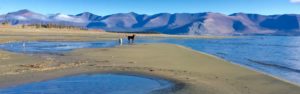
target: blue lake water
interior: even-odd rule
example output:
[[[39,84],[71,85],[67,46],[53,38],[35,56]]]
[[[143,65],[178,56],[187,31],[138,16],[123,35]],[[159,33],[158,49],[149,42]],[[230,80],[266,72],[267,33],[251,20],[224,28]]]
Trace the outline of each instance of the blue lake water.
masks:
[[[300,84],[300,37],[282,36],[253,36],[249,37],[230,38],[224,39],[194,39],[188,38],[184,39],[174,38],[140,38],[138,37],[136,42],[137,44],[144,43],[168,43],[180,45],[199,51],[214,55],[232,62],[255,70],[260,71],[273,76],[299,84]],[[10,43],[0,44],[0,49],[2,49],[14,52],[27,53],[59,53],[69,51],[74,49],[83,48],[94,48],[113,47],[119,44],[117,41],[104,41],[82,42],[52,42],[40,41],[36,42],[34,41],[32,42],[25,42],[25,46],[23,48],[24,42],[14,42]]]
[[[106,40],[108,41],[95,41],[81,42],[59,41],[22,41],[12,42],[8,43],[0,44],[0,49],[1,49],[13,52],[24,53],[34,54],[39,53],[45,53],[52,54],[61,53],[75,49],[84,48],[104,48],[113,47],[116,45],[118,45],[118,42],[114,41],[110,41]]]
[[[165,94],[169,92],[172,92],[172,87],[173,89],[174,85],[172,82],[162,79],[143,76],[130,75],[118,74],[85,74],[83,75],[79,75],[60,78],[46,81],[30,83],[28,84],[21,85],[14,87],[4,88],[0,89],[0,94],[147,94],[151,93],[160,94]]]

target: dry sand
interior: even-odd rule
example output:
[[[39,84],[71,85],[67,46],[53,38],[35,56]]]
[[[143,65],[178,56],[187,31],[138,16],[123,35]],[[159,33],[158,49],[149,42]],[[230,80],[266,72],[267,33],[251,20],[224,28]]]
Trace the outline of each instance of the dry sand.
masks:
[[[45,80],[75,74],[97,72],[132,72],[159,76],[185,83],[184,87],[176,92],[176,94],[300,94],[300,87],[277,79],[230,63],[226,61],[176,45],[166,44],[142,44],[140,45],[127,45],[113,48],[79,49],[59,56],[53,55],[30,55],[13,53],[4,51],[0,51],[0,87],[6,87],[26,83]],[[9,33],[3,31],[6,33],[0,32],[1,37],[7,37],[7,39],[0,39],[3,43],[12,40],[50,40],[54,37],[60,36],[60,40],[69,40],[78,41],[93,40],[94,38],[101,39],[102,34],[97,32],[97,38],[95,33],[90,34],[84,33],[85,34],[75,33],[77,34],[70,33],[70,38],[68,34],[58,34],[54,31],[52,36],[46,36],[50,33],[44,33],[40,34],[36,33],[33,35],[38,38],[27,37],[33,33],[24,33],[19,36],[11,36],[20,33],[14,32],[8,32],[13,35],[4,35]],[[111,35],[104,32],[103,36],[116,38],[120,35]],[[45,34],[45,37],[37,37],[44,34]]]

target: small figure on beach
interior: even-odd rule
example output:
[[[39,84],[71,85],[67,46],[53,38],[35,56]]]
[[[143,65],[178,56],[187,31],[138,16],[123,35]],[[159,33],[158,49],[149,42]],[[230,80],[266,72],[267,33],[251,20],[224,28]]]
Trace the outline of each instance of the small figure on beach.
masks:
[[[128,40],[128,43],[134,43],[134,40],[136,35],[134,34],[131,36],[127,36]]]
[[[24,49],[26,46],[25,42],[24,41],[22,46],[23,46]]]
[[[119,45],[122,45],[123,43],[123,39],[121,38],[119,38]]]
[[[24,41],[22,45],[23,49],[22,48],[23,52],[24,54],[26,50],[26,43]]]

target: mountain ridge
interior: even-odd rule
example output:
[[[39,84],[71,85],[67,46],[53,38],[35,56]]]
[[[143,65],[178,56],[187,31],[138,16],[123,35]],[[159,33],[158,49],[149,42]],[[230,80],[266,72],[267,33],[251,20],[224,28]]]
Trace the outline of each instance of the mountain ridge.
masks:
[[[155,31],[160,33],[169,34],[201,35],[300,35],[300,14],[285,14],[267,15],[244,13],[235,13],[227,15],[220,13],[209,12],[197,13],[160,13],[151,15],[143,14],[139,14],[134,12],[124,13],[119,13],[108,15],[100,16],[89,12],[85,12],[74,15],[69,15],[60,13],[52,15],[45,15],[38,13],[25,9],[14,12],[10,12],[6,14],[0,16],[0,22],[8,22],[14,25],[27,24],[55,24],[75,26],[91,29],[100,29],[113,32],[126,32],[145,31],[143,32],[151,31]]]

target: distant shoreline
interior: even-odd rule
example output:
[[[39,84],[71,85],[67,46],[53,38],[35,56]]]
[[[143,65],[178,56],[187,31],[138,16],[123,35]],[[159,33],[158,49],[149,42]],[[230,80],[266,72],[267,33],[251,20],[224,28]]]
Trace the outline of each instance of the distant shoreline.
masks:
[[[0,36],[4,37],[13,36],[15,37],[7,38],[1,38],[0,40],[0,44],[1,42],[14,41],[18,41],[43,40],[51,40],[56,41],[54,40],[67,41],[84,41],[103,40],[116,40],[120,38],[126,38],[126,35],[136,34],[138,38],[139,37],[151,37],[166,38],[164,37],[171,38],[209,38],[213,39],[232,38],[236,38],[240,36],[205,36],[185,35],[176,35],[156,34],[149,34],[129,33],[112,33],[100,30],[88,30],[72,29],[68,29],[62,28],[64,29],[54,28],[30,28],[32,27],[23,28],[19,26],[7,26],[9,27],[1,28],[0,31]],[[25,38],[21,36],[23,36],[32,36]]]

